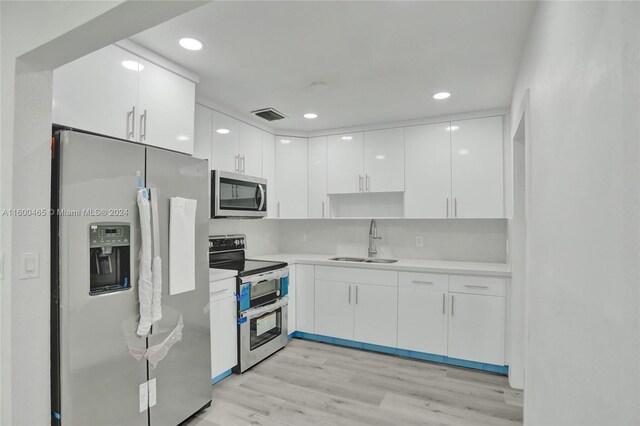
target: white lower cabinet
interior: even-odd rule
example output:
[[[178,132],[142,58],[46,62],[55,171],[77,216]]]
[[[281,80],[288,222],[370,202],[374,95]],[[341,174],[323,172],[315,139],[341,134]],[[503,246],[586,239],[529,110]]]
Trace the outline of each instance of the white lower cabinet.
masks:
[[[353,339],[359,342],[367,343],[391,347],[396,347],[397,339],[397,322],[398,318],[397,313],[397,287],[393,287],[361,284],[356,284],[351,286],[354,290],[354,306]]]
[[[448,357],[498,365],[504,365],[505,359],[505,298],[500,296],[491,296],[475,294],[449,293]]]
[[[354,333],[353,327],[355,295],[353,293],[351,284],[343,282],[320,280],[316,279],[315,284],[315,333],[321,335],[345,339],[353,340]]]
[[[296,296],[296,265],[289,265],[288,297],[289,299],[287,309],[288,320],[287,325],[288,328],[287,333],[290,334],[296,331],[296,313],[297,309]]]
[[[211,284],[210,297],[210,318],[211,340],[211,360],[212,378],[216,377],[237,365],[237,302],[234,294],[236,278],[229,278],[229,279],[218,281]]]
[[[398,348],[439,355],[447,355],[447,326],[446,301],[446,291],[441,291],[428,289],[406,288],[400,288],[398,296]]]
[[[315,267],[312,265],[302,265],[296,265],[296,316],[296,331],[308,333],[315,333]]]

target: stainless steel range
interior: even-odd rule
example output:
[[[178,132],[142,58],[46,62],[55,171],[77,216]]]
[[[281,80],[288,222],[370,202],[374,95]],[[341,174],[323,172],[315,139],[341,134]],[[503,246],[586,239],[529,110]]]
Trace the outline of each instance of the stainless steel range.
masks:
[[[288,342],[287,316],[288,300],[288,268],[286,262],[275,262],[245,259],[246,235],[217,235],[209,238],[209,260],[210,268],[237,270],[236,292],[238,311],[238,364],[234,372],[242,373],[285,346]]]

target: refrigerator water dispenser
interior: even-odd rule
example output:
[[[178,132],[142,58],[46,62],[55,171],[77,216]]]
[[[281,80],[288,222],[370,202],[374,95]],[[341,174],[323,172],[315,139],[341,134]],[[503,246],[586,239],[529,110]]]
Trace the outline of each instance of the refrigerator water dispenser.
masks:
[[[89,228],[90,272],[90,295],[96,295],[125,290],[131,288],[130,281],[131,277],[130,268],[130,225],[121,223],[107,224],[102,223],[98,224],[91,224]]]

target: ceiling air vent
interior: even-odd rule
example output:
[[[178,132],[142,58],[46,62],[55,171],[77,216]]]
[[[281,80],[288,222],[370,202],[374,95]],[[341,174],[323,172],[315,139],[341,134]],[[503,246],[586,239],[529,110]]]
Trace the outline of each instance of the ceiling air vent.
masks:
[[[250,112],[255,115],[268,121],[273,121],[280,120],[286,118],[286,116],[273,108],[265,108],[256,110]]]

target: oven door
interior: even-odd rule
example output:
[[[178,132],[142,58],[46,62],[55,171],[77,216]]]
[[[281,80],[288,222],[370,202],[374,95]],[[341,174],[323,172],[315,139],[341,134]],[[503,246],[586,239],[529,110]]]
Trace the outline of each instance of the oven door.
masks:
[[[216,170],[212,172],[212,211],[213,217],[265,217],[267,214],[267,205],[266,201],[267,193],[267,180],[262,178],[247,176],[239,174]]]
[[[239,357],[237,370],[241,373],[263,360],[285,346],[288,342],[288,306],[285,305],[266,312],[257,317],[245,320],[239,324]]]

